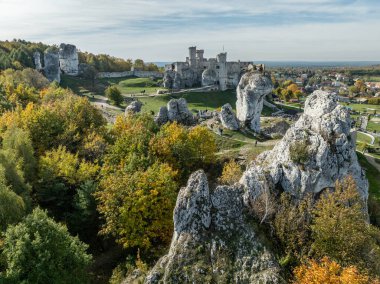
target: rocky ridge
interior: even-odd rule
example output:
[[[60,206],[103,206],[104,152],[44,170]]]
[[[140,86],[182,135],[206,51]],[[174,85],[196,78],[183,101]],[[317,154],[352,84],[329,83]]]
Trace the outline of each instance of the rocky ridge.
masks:
[[[296,198],[301,198],[307,193],[318,194],[324,189],[334,187],[335,181],[351,174],[356,181],[362,198],[366,200],[368,196],[368,182],[356,158],[354,135],[351,131],[351,122],[348,110],[338,104],[336,96],[317,90],[306,100],[304,113],[295,124],[286,133],[280,143],[275,146],[273,150],[262,153],[246,170],[238,183],[233,186],[218,186],[214,189],[209,187],[207,178],[203,171],[198,171],[190,176],[187,186],[180,190],[174,212],[174,234],[168,254],[161,258],[150,272],[145,281],[146,284],[167,283],[283,283],[278,264],[266,240],[262,237],[250,214],[251,206],[260,195],[269,191],[286,191]]]

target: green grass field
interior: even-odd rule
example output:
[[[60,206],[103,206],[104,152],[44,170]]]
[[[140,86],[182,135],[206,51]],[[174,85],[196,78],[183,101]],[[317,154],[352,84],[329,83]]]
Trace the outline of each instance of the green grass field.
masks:
[[[376,111],[378,113],[380,113],[380,105],[359,104],[349,103],[350,104],[345,103],[343,103],[341,104],[353,110],[360,112],[365,112],[371,114],[372,114]]]
[[[160,86],[162,80],[153,80],[149,78],[126,78],[126,79],[118,81],[114,80],[107,80],[106,82],[109,84],[114,83],[112,84],[117,84],[120,90],[123,94],[141,94],[144,90],[146,94],[156,94],[158,89],[159,89],[163,90],[164,88]]]
[[[359,133],[358,131],[357,136],[357,142],[363,142],[369,144],[370,144],[372,140],[369,136],[362,133]]]
[[[235,111],[236,105],[236,92],[233,90],[223,91],[207,92],[193,92],[177,94],[168,94],[156,96],[148,97],[142,97],[138,98],[143,104],[142,111],[152,111],[157,112],[161,106],[165,106],[170,99],[185,98],[188,104],[188,108],[193,111],[198,110],[213,110],[218,109],[229,102]],[[264,107],[263,111],[263,115],[269,115],[272,111],[268,108]]]

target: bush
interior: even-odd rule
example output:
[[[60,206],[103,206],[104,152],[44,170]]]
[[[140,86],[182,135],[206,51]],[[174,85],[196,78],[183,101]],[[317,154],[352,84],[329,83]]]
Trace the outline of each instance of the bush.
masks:
[[[22,221],[16,225],[9,226],[5,234],[3,249],[3,255],[6,260],[6,265],[5,278],[12,283],[32,283],[36,284],[55,283],[86,283],[86,269],[91,260],[91,256],[86,253],[87,245],[79,241],[78,237],[72,237],[68,232],[66,227],[57,223],[52,219],[47,216],[46,212],[40,209],[36,209]]]
[[[309,157],[309,151],[308,142],[307,140],[303,140],[301,141],[296,141],[290,145],[289,150],[291,159],[294,163],[303,165],[304,164],[308,161]]]
[[[116,105],[118,106],[122,103],[124,99],[122,95],[121,94],[120,90],[114,85],[115,86],[110,86],[105,90],[105,94],[107,98],[111,101],[111,103]]]
[[[361,274],[355,266],[341,267],[337,262],[333,261],[326,257],[325,257],[319,262],[312,260],[307,263],[309,264],[304,264],[298,267],[294,270],[295,279],[294,283],[299,284],[318,284],[322,283],[337,284],[378,284],[380,280],[376,279],[371,279],[367,274]]]
[[[235,160],[230,160],[229,162],[224,165],[222,174],[220,178],[220,182],[224,184],[232,185],[237,182],[238,182],[242,175],[242,171],[241,166],[234,161]]]

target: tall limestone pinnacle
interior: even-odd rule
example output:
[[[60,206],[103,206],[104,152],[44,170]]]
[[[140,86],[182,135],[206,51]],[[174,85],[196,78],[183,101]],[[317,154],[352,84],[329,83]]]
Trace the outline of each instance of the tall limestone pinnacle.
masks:
[[[247,72],[242,77],[237,87],[237,101],[236,103],[237,117],[239,121],[250,129],[256,132],[260,132],[260,120],[261,112],[263,108],[263,104],[265,96],[271,93],[273,89],[273,85],[270,79],[263,75],[259,73]]]

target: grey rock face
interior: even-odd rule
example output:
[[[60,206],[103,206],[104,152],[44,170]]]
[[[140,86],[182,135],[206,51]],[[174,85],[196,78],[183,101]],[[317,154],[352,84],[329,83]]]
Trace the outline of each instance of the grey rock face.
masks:
[[[37,51],[33,53],[33,57],[35,66],[35,69],[39,71],[43,69],[42,67],[41,60],[41,56],[40,52]]]
[[[179,98],[181,99],[172,99],[168,102],[167,106],[168,114],[168,120],[171,121],[176,121],[179,123],[186,125],[192,125],[194,122],[194,117],[192,113],[188,109],[186,100],[183,98]]]
[[[244,208],[241,188],[225,186],[220,186],[210,191],[206,175],[203,171],[198,171],[190,176],[187,186],[180,190],[174,212],[174,228],[175,232],[168,254],[161,258],[146,278],[145,283],[238,283],[283,283],[279,273],[279,267],[272,253],[261,243],[253,225],[248,221]]]
[[[163,87],[170,89],[174,88],[173,87],[174,78],[175,76],[175,72],[171,70],[167,71],[165,71],[163,81]]]
[[[175,73],[174,79],[173,80],[173,84],[172,88],[175,90],[177,90],[181,89],[181,77],[179,73]]]
[[[60,67],[63,73],[69,75],[75,76],[78,75],[79,71],[79,62],[77,50],[75,45],[61,43],[59,50],[59,55]]]
[[[162,125],[168,122],[169,121],[168,114],[168,110],[166,106],[162,106],[164,107],[160,107],[159,111],[155,117],[154,120],[158,125]]]
[[[50,81],[55,81],[59,83],[60,81],[60,72],[59,59],[58,52],[57,52],[53,50],[46,50],[44,54],[44,62],[45,66],[44,67],[44,71],[46,78]]]
[[[125,112],[126,116],[128,113],[132,113],[132,114],[140,112],[143,104],[139,101],[134,101],[132,102],[126,107]]]
[[[336,180],[341,179],[348,175],[352,175],[357,183],[358,189],[363,199],[368,200],[368,182],[357,160],[355,149],[355,140],[350,129],[351,121],[348,110],[337,103],[337,96],[321,91],[316,91],[305,101],[305,111],[297,122],[286,133],[282,140],[270,151],[261,154],[245,173],[240,181],[246,188],[252,188],[252,184],[256,183],[257,173],[265,170],[267,179],[271,181],[271,186],[279,187],[295,196],[300,198],[306,193],[318,193],[324,189],[334,187]]]
[[[218,80],[218,75],[214,69],[207,68],[202,74],[202,86],[206,86],[215,85]]]
[[[231,105],[227,103],[223,107],[222,105],[221,111],[219,115],[219,117],[223,126],[224,127],[231,130],[235,130],[234,131],[239,129],[239,125],[236,117],[232,109]]]
[[[237,118],[250,129],[256,132],[260,132],[260,117],[263,106],[263,101],[265,96],[272,92],[273,87],[272,83],[270,79],[260,74],[248,72],[249,73],[244,74],[241,79],[237,88],[237,100],[236,104],[237,114]]]

